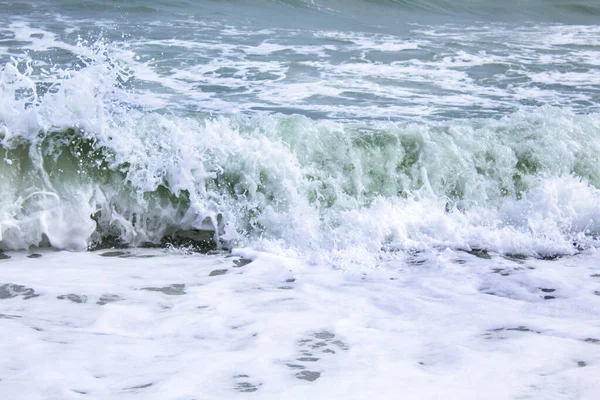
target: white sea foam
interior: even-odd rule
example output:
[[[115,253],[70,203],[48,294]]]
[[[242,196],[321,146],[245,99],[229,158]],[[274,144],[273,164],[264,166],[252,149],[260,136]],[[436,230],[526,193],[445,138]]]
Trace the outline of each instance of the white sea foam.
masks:
[[[176,21],[164,25],[176,32],[191,24],[198,29],[181,31],[180,35],[114,38],[110,52],[112,58],[134,73],[140,102],[150,106],[176,109],[254,113],[258,110],[286,110],[338,118],[420,119],[420,113],[425,109],[424,117],[446,117],[452,113],[460,115],[485,115],[500,109],[516,110],[531,105],[552,104],[578,111],[595,111],[598,100],[597,62],[599,54],[596,44],[597,28],[590,26],[543,24],[513,26],[509,24],[449,25],[430,27],[416,25],[405,35],[341,31],[284,29],[258,30],[250,26],[232,26],[214,21],[208,24],[192,20]],[[36,26],[22,17],[1,29],[19,43],[18,49],[35,57],[37,64],[52,64],[52,51],[58,50],[82,57],[93,57],[89,46],[78,46],[69,35]],[[0,55],[15,55],[15,50],[0,45]],[[76,27],[87,22],[72,20],[70,24]],[[228,41],[219,40],[224,34]]]
[[[0,332],[11,339],[0,343],[0,395],[7,398],[17,393],[32,399],[84,397],[94,399],[117,398],[129,399],[242,398],[280,399],[331,398],[363,399],[371,396],[393,400],[399,395],[421,399],[456,398],[470,399],[569,398],[593,399],[599,389],[597,345],[600,334],[597,324],[599,257],[593,252],[556,261],[492,259],[486,261],[469,254],[447,250],[434,254],[420,254],[373,269],[343,273],[321,265],[244,250],[239,252],[255,261],[240,268],[236,257],[176,255],[147,249],[122,252],[87,253],[41,252],[41,258],[28,259],[25,252],[10,252],[10,260],[2,260]]]

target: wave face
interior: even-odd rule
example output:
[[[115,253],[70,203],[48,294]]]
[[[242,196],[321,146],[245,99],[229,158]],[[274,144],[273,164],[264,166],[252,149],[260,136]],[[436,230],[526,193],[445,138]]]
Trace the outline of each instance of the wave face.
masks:
[[[300,116],[269,115],[250,117],[192,115],[180,116],[123,108],[111,112],[119,103],[109,99],[123,72],[105,62],[87,67],[61,81],[60,85],[39,96],[40,89],[20,68],[9,63],[2,72],[2,145],[0,223],[2,248],[17,249],[46,242],[57,248],[79,249],[113,236],[128,244],[157,243],[173,232],[188,230],[211,231],[219,241],[230,245],[303,252],[318,250],[363,258],[383,250],[419,250],[432,247],[483,248],[500,252],[542,255],[573,252],[592,243],[600,232],[600,114],[578,115],[558,108],[542,107],[532,112],[518,112],[500,119],[474,119],[433,122],[383,122],[368,125],[343,121],[316,121]]]
[[[247,4],[257,15],[295,7],[317,16],[303,27],[262,27],[259,19],[243,24],[231,16],[240,9],[224,2],[201,6],[214,11],[214,20],[190,15],[192,3],[127,4],[128,21],[115,20],[116,27],[95,19],[101,38],[96,40],[86,27],[97,8],[112,7],[115,13],[126,3],[87,2],[85,9],[61,2],[56,15],[48,14],[47,3],[9,6],[21,17],[0,20],[0,249],[19,249],[43,245],[76,250],[111,244],[148,245],[193,238],[225,248],[247,246],[267,251],[363,263],[428,249],[473,249],[538,256],[575,253],[595,245],[600,231],[600,90],[598,27],[593,25],[481,23],[403,26],[398,32],[363,23],[364,30],[343,28],[339,22],[365,5],[449,12],[476,2],[332,2],[272,1],[268,12]],[[556,1],[547,7],[570,7],[574,16],[581,7]],[[157,23],[156,12],[172,15]]]

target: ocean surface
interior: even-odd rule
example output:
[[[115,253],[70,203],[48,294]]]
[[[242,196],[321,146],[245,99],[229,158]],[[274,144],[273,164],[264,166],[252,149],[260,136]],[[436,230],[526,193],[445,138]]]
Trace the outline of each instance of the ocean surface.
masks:
[[[241,397],[271,398],[494,399],[600,399],[600,256],[595,253],[600,243],[600,2],[596,0],[237,0],[173,1],[32,0],[0,3],[0,271],[0,331],[4,336],[0,364],[0,394],[33,399],[221,399]]]

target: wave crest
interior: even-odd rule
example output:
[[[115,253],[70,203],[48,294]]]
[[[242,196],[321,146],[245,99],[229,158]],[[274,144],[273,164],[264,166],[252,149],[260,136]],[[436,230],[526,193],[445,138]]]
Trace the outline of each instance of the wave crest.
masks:
[[[235,116],[175,115],[139,110],[124,103],[123,72],[99,55],[100,59],[77,71],[71,71],[44,91],[31,79],[30,70],[13,63],[6,65],[0,78],[1,98],[0,129],[3,133],[0,149],[0,247],[10,249],[47,244],[59,248],[80,249],[104,243],[138,245],[190,240],[202,243],[204,247],[249,245],[269,251],[324,255],[335,259],[374,260],[379,252],[433,248],[483,248],[494,251],[535,255],[569,254],[594,244],[600,229],[599,187],[600,183],[600,114],[579,115],[558,108],[542,107],[532,112],[518,112],[501,119],[468,119],[426,123],[317,121],[304,117],[275,115],[251,117]]]

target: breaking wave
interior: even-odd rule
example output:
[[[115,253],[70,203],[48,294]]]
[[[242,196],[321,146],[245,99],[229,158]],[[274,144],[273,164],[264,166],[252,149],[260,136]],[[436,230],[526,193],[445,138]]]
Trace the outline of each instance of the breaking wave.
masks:
[[[112,62],[105,51],[98,51],[78,69],[46,71],[45,79],[34,79],[29,63],[15,60],[3,66],[0,78],[0,249],[17,249],[43,245],[76,250],[109,243],[136,246],[188,239],[218,247],[251,246],[262,250],[368,261],[382,254],[439,248],[479,249],[539,256],[573,253],[594,245],[600,230],[600,114],[579,115],[553,106],[518,112],[499,119],[461,119],[438,122],[384,122],[318,121],[302,116],[267,115],[257,116],[188,114],[178,115],[141,109],[126,102],[128,72]]]

